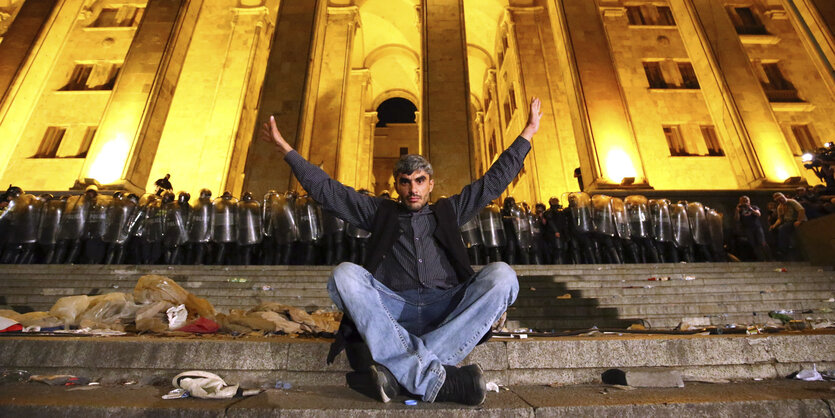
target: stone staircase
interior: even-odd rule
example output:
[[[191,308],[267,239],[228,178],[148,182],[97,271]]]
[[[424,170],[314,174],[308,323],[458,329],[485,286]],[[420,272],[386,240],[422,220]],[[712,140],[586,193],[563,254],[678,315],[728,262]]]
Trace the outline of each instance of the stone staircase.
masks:
[[[697,263],[691,264],[514,266],[519,275],[520,291],[517,301],[508,314],[509,328],[531,328],[544,331],[598,328],[624,328],[635,322],[654,328],[673,328],[685,317],[707,317],[714,325],[764,323],[770,310],[792,310],[797,318],[817,318],[834,319],[835,271],[803,263]],[[0,305],[22,312],[33,310],[48,310],[57,299],[63,296],[82,294],[92,295],[111,292],[132,292],[138,278],[146,274],[157,274],[169,277],[194,294],[208,299],[219,312],[252,307],[264,301],[274,301],[307,309],[334,309],[325,287],[331,266],[200,266],[2,265],[0,269]]]

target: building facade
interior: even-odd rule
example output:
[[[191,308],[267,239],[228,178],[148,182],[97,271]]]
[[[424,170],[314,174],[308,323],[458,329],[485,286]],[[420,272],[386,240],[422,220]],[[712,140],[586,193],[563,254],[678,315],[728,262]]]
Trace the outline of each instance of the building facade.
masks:
[[[109,190],[152,191],[154,181],[169,172],[176,190],[243,193],[299,188],[277,151],[257,138],[260,124],[274,114],[285,137],[301,154],[347,185],[379,191],[391,188],[390,168],[402,152],[427,155],[436,170],[436,196],[452,194],[483,173],[524,127],[530,97],[541,97],[545,116],[524,169],[506,191],[520,200],[541,201],[581,187],[588,191],[765,190],[819,182],[800,162],[800,155],[835,138],[835,2],[822,0],[157,0],[0,0],[0,181],[32,191],[68,191],[96,183]],[[417,109],[414,122],[384,121],[377,110],[389,99],[406,99]]]

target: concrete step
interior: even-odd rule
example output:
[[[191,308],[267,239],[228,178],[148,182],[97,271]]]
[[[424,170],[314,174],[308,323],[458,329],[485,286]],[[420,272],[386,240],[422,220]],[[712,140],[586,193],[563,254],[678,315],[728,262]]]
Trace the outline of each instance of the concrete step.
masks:
[[[750,292],[694,293],[679,295],[655,295],[649,300],[644,296],[622,296],[618,295],[589,297],[588,292],[573,290],[562,293],[554,292],[550,295],[540,295],[536,292],[521,292],[513,306],[521,307],[532,306],[563,306],[567,305],[576,306],[619,306],[623,305],[656,304],[695,303],[709,301],[718,303],[749,302],[791,301],[800,300],[819,301],[823,302],[835,296],[835,288],[831,291],[787,291],[778,293],[772,292]],[[567,293],[571,295],[571,299],[558,299],[557,296],[563,296]]]
[[[537,386],[510,386],[498,393],[489,393],[483,406],[471,407],[447,403],[404,405],[402,396],[385,405],[357,391],[337,386],[298,386],[288,390],[271,389],[253,397],[224,400],[203,400],[190,398],[173,400],[160,399],[170,388],[169,384],[157,386],[114,386],[70,388],[52,387],[36,383],[7,385],[3,387],[5,395],[0,400],[0,415],[7,416],[52,418],[56,416],[182,417],[187,416],[216,417],[311,416],[331,417],[378,416],[462,417],[501,416],[525,417],[546,416],[613,416],[642,417],[697,416],[740,416],[831,417],[835,404],[835,393],[830,382],[806,382],[785,380],[720,384],[686,383],[685,388],[642,388],[623,390],[600,384],[561,387]]]
[[[567,306],[553,305],[545,307],[527,306],[521,307],[513,305],[509,308],[509,316],[529,317],[534,316],[593,316],[598,312],[607,312],[614,309],[621,317],[643,317],[649,315],[688,316],[712,315],[756,312],[765,314],[769,312],[783,309],[801,311],[820,309],[820,302],[796,301],[791,302],[775,301],[764,303],[717,303],[709,301],[705,301],[701,303],[689,303],[672,305],[662,304],[627,305],[609,306]]]
[[[593,337],[530,338],[522,340],[501,340],[496,338],[477,347],[463,363],[477,362],[483,367],[489,379],[505,385],[562,383],[567,384],[596,383],[605,369],[674,368],[694,377],[731,379],[780,378],[800,369],[802,365],[816,363],[819,370],[835,368],[835,332],[821,331],[748,336],[740,335],[705,336],[655,335],[608,335]],[[90,337],[1,336],[0,341],[0,369],[19,369],[38,374],[73,374],[105,381],[167,379],[183,370],[208,370],[237,382],[290,381],[297,385],[344,385],[344,372],[351,371],[343,354],[330,367],[325,361],[330,341],[282,337],[167,337],[147,336],[94,338]]]

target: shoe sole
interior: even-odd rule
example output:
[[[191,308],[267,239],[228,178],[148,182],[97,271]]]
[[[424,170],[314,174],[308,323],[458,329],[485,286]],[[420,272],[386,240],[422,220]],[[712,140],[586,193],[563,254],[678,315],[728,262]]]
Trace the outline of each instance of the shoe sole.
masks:
[[[482,397],[473,405],[479,405],[483,404],[486,399],[487,390],[486,389],[486,383],[482,367],[478,364],[474,364],[478,370],[478,380],[477,384],[481,390]]]
[[[373,379],[377,389],[378,399],[384,403],[387,403],[391,401],[391,397],[388,396],[385,391],[385,387],[387,386],[388,380],[384,373],[379,371],[376,366],[371,366],[371,370]]]

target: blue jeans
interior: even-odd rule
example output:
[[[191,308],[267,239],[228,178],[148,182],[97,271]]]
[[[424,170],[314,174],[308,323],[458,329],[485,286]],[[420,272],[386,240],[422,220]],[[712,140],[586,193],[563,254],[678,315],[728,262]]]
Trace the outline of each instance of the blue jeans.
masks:
[[[329,296],[343,312],[348,312],[368,347],[374,361],[388,368],[403,388],[430,403],[434,400],[445,379],[444,365],[456,365],[464,359],[491,327],[515,300],[518,292],[518,281],[515,271],[504,262],[491,263],[466,282],[450,289],[434,289],[422,288],[399,292],[392,291],[374,278],[372,274],[359,265],[343,262],[335,268],[328,283]]]

